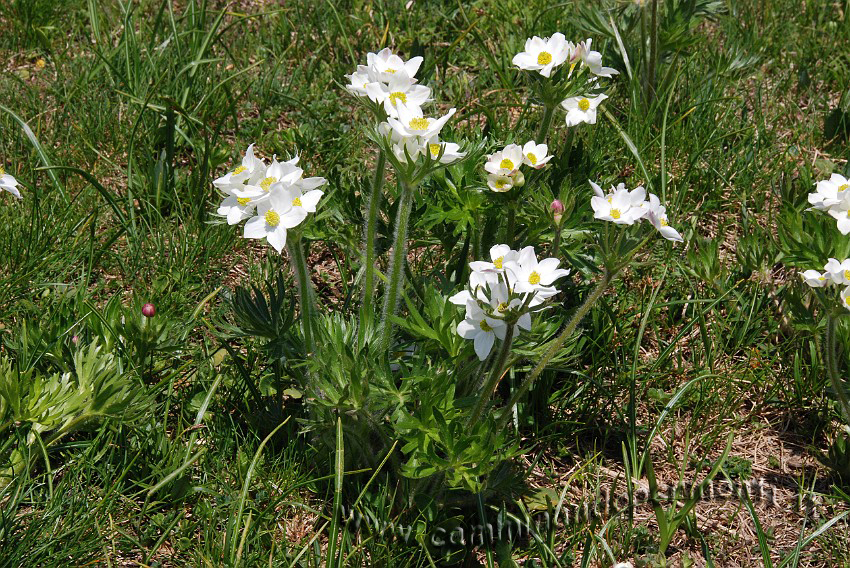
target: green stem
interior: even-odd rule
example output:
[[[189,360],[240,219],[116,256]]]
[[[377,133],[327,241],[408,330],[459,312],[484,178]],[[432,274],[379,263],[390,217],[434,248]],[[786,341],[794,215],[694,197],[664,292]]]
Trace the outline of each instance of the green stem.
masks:
[[[497,426],[498,431],[505,428],[511,415],[511,410],[528,390],[532,384],[547,366],[550,360],[554,357],[574,331],[578,325],[591,308],[601,296],[616,273],[610,273],[606,270],[602,278],[583,303],[573,315],[562,332],[550,345],[530,374],[526,377],[510,399]]]
[[[650,51],[648,65],[648,73],[646,89],[647,108],[654,100],[656,88],[655,81],[657,58],[657,40],[658,30],[657,22],[658,0],[652,0],[652,8],[650,30]]]
[[[382,318],[382,324],[383,328],[381,340],[382,350],[388,354],[392,337],[393,326],[391,318],[396,311],[403,284],[404,268],[406,257],[406,243],[410,216],[412,209],[414,186],[403,180],[401,194],[395,224],[395,235],[386,289]]]
[[[510,198],[508,205],[508,215],[505,230],[505,234],[504,243],[512,248],[516,230],[516,211],[517,205],[516,198]]]
[[[825,336],[824,353],[825,362],[829,379],[838,399],[845,420],[850,424],[850,400],[847,395],[839,369],[838,360],[838,336],[837,329],[838,319],[829,314]]]
[[[554,115],[555,105],[548,102],[545,105],[543,118],[540,124],[540,128],[535,142],[538,144],[545,143],[551,124]]]
[[[362,297],[360,323],[358,334],[358,343],[362,343],[362,338],[374,315],[373,307],[375,288],[376,241],[379,211],[383,195],[383,186],[385,178],[386,155],[382,149],[378,156],[368,205],[365,232],[363,257],[364,267],[363,293]]]
[[[560,220],[555,222],[555,234],[552,249],[551,256],[557,258],[558,256],[561,241],[561,237],[562,227],[563,218]]]
[[[491,398],[499,382],[505,371],[505,366],[511,350],[514,327],[514,323],[509,323],[498,355],[491,370],[490,376],[484,385],[469,420],[467,424],[467,431],[471,430],[472,426],[476,424],[485,407]]]
[[[299,291],[299,305],[301,316],[305,347],[308,353],[314,352],[313,335],[313,322],[314,310],[312,288],[303,248],[299,234],[287,242],[287,248],[294,266],[294,270]]]

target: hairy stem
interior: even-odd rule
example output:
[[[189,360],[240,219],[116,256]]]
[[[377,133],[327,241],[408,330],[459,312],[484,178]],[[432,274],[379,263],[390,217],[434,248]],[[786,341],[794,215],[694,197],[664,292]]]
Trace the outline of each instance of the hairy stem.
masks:
[[[308,353],[314,352],[313,335],[313,316],[315,311],[312,290],[312,286],[305,258],[303,246],[300,235],[290,239],[287,243],[287,248],[294,266],[294,270],[299,293],[299,306],[301,314],[302,324],[305,346]]]
[[[511,350],[514,328],[514,324],[509,324],[506,330],[506,334],[497,357],[492,368],[488,379],[482,389],[477,402],[469,419],[467,428],[469,431],[476,422],[477,422],[490,399],[505,371],[505,366]]]
[[[406,258],[406,243],[413,198],[414,186],[405,180],[402,184],[402,189],[395,224],[395,234],[389,270],[382,316],[382,331],[381,344],[384,352],[388,352],[391,344],[393,326],[391,318],[396,311],[404,280],[404,265]]]
[[[363,258],[364,266],[363,295],[362,294],[360,325],[358,336],[358,343],[362,343],[362,339],[367,327],[374,315],[375,276],[377,228],[379,212],[383,194],[383,186],[385,178],[386,155],[382,149],[378,156],[368,205],[365,229]]]
[[[544,114],[540,126],[537,137],[535,141],[538,144],[545,143],[552,121],[554,115],[555,105],[551,103],[547,102],[544,108]]]
[[[552,342],[535,367],[515,391],[504,410],[497,427],[498,431],[505,428],[510,417],[512,409],[529,389],[536,379],[548,365],[550,361],[557,353],[575,330],[578,325],[591,308],[601,296],[615,275],[606,270],[602,278],[583,303],[573,315],[560,335]]]
[[[844,418],[850,425],[850,401],[845,390],[844,382],[840,374],[838,360],[838,335],[837,331],[838,319],[831,315],[828,318],[824,344],[824,355],[827,372],[832,387],[840,404]]]

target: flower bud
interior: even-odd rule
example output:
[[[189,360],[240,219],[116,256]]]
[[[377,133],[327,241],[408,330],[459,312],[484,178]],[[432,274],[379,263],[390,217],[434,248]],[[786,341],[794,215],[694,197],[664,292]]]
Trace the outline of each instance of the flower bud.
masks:
[[[565,208],[563,204],[559,199],[555,199],[550,206],[550,210],[552,211],[556,223],[560,223],[561,219],[562,219]]]
[[[524,175],[521,171],[517,170],[515,174],[513,174],[513,187],[521,187],[525,184],[525,179]]]
[[[79,339],[78,335],[73,335],[71,339],[72,343],[75,345],[77,345],[79,343]]]
[[[142,314],[146,317],[150,318],[154,316],[156,312],[155,306],[154,305],[150,303],[146,303],[142,308]]]

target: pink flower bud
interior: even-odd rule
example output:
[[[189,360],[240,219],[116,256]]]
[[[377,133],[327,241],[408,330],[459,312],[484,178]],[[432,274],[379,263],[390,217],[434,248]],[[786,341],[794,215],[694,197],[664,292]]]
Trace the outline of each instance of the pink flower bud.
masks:
[[[147,303],[143,306],[142,310],[142,314],[146,317],[150,318],[154,316],[156,312],[155,306],[151,303]]]
[[[556,199],[550,204],[550,209],[554,216],[556,223],[560,223],[561,219],[562,219],[565,208],[563,204],[560,200]]]
[[[78,344],[79,340],[79,339],[78,335],[73,335],[71,340],[74,345]]]

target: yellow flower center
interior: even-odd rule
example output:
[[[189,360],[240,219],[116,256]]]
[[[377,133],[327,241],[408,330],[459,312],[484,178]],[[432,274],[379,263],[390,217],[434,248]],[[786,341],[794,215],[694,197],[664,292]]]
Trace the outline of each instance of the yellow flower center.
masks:
[[[6,174],[5,170],[1,165],[0,167],[0,176],[2,176]]]
[[[846,279],[850,280],[850,270],[845,270],[844,273],[845,280]]]
[[[262,180],[261,180],[260,184],[261,188],[265,191],[269,191],[271,184],[275,183],[278,179],[274,177],[267,177]]]
[[[612,209],[610,213],[610,216],[614,219],[619,219],[621,216],[621,212],[617,209]]]
[[[300,198],[298,197],[297,197],[292,200],[292,206],[295,207],[300,207],[302,206],[302,202]]]
[[[237,175],[247,170],[248,169],[244,166],[240,166],[242,165],[239,166],[233,170],[232,175]]]
[[[434,157],[438,156],[441,148],[440,144],[437,144],[433,143],[435,144],[430,144],[429,147],[430,152]]]
[[[850,296],[847,296],[845,299],[845,303],[849,306],[850,306]]]
[[[46,65],[46,63],[44,59],[38,59],[35,64],[38,69],[44,69]]]
[[[547,52],[543,51],[538,54],[537,61],[538,65],[546,65],[552,62],[552,55]]]
[[[399,101],[405,104],[407,103],[407,97],[405,93],[401,92],[394,92],[389,95],[389,99],[392,105],[396,105]]]
[[[276,227],[280,221],[280,216],[276,211],[270,210],[266,212],[264,217],[267,224],[272,227]]]
[[[609,204],[612,203],[613,197],[609,195],[607,198],[607,201]]]
[[[509,309],[509,305],[503,302],[499,304],[497,308],[498,312],[503,313],[504,313]]]
[[[537,157],[532,153],[528,153],[527,156],[528,159],[531,163],[531,165],[536,165],[537,161]]]
[[[848,189],[850,189],[850,184],[843,184],[838,187],[838,192],[842,192]]]
[[[503,159],[500,163],[500,168],[503,169],[513,170],[514,169],[514,165],[512,161],[508,159]]]
[[[660,225],[663,227],[667,227],[669,225],[667,220],[665,219],[661,219],[660,221]]]
[[[488,332],[492,331],[494,329],[485,321],[487,320],[482,320],[479,324],[480,327],[483,331]]]
[[[587,98],[583,98],[579,100],[578,105],[579,109],[583,111],[587,111],[590,107],[590,102]]]
[[[389,68],[385,70],[385,72],[391,74],[395,74],[396,72],[396,70],[391,68]]]
[[[497,189],[502,189],[505,187],[506,183],[504,179],[497,179],[494,184]]]
[[[538,285],[540,282],[541,278],[538,272],[534,271],[529,275],[528,281],[530,285]]]
[[[237,202],[240,203],[238,204],[244,206],[248,204],[251,200],[251,199],[247,197],[242,197],[244,198],[237,198]]]
[[[501,270],[503,267],[504,256],[500,256],[493,261],[494,267]]]
[[[418,117],[412,119],[409,123],[409,127],[414,130],[426,130],[429,125],[428,119],[422,117]]]

